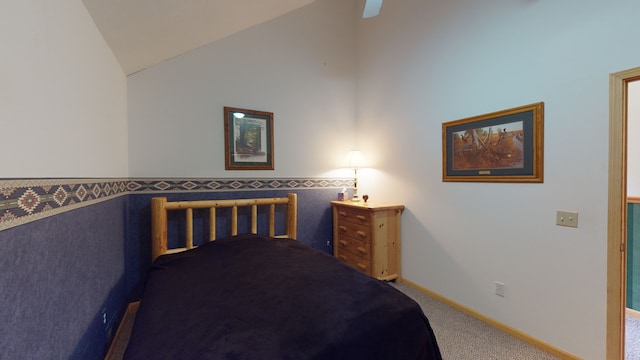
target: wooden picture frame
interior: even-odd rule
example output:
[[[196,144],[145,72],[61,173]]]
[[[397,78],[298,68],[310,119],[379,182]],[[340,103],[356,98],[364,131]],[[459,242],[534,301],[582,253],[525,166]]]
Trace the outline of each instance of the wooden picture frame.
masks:
[[[536,103],[469,118],[448,122],[442,124],[443,161],[443,182],[514,182],[543,183],[543,134],[544,102]]]
[[[273,113],[253,110],[230,107],[224,107],[224,121],[225,165],[225,170],[274,170],[273,121]]]

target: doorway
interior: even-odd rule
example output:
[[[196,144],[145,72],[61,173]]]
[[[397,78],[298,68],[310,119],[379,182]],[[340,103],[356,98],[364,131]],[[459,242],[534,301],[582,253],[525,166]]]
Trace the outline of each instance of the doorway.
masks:
[[[640,360],[640,163],[638,159],[640,155],[640,138],[636,135],[640,133],[640,80],[628,81],[626,106],[627,116],[627,183],[627,241],[625,258],[626,262],[625,327],[625,360]]]
[[[610,74],[610,107],[609,140],[608,212],[607,269],[607,332],[606,347],[607,359],[624,359],[625,312],[626,308],[626,274],[627,200],[627,107],[628,85],[631,81],[640,80],[640,67]]]

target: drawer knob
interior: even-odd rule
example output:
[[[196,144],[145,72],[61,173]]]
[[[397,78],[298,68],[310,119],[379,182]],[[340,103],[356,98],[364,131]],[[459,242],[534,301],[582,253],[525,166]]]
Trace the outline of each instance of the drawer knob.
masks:
[[[366,248],[362,247],[357,247],[356,249],[360,252],[364,254],[368,253],[367,252]]]
[[[346,217],[347,215],[348,214],[344,211],[340,211],[337,213],[341,216]]]
[[[338,227],[340,228],[339,229],[344,232],[346,232],[348,230],[346,226],[342,225]]]
[[[347,246],[348,244],[349,243],[345,240],[339,240],[339,243],[344,246]]]
[[[355,216],[358,217],[356,218],[362,221],[366,221],[367,220],[366,216],[360,215]]]
[[[365,237],[368,235],[363,231],[357,231],[357,234],[361,237]]]
[[[347,261],[347,257],[343,255],[339,255],[339,258],[344,261]]]
[[[357,263],[357,265],[360,269],[365,270],[367,269],[367,266],[366,265],[361,263]]]

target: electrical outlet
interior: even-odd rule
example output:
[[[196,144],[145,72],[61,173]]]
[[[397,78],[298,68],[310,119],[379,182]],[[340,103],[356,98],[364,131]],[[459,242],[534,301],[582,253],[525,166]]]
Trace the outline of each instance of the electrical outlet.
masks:
[[[501,282],[495,281],[495,295],[502,297],[506,296],[505,295],[505,284]]]
[[[329,240],[326,241],[326,246],[329,247],[331,247],[331,244]]]
[[[557,210],[556,217],[556,224],[560,226],[565,226],[577,228],[578,226],[578,212],[558,211]]]
[[[103,309],[102,312],[102,320],[104,325],[108,324],[107,323],[107,313],[106,309]]]

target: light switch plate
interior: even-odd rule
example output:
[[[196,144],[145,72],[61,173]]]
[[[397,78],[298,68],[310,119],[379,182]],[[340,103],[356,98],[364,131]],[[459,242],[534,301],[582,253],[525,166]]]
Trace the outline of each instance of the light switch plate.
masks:
[[[578,226],[578,212],[558,211],[557,210],[556,219],[556,224],[560,226],[565,226],[577,228]]]

